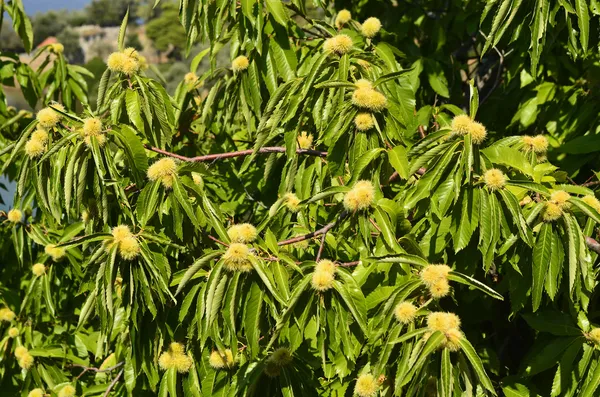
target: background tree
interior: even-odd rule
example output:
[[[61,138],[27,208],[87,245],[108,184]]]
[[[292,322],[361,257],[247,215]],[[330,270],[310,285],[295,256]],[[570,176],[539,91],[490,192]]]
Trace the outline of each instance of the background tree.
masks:
[[[146,23],[146,35],[152,42],[154,48],[158,51],[165,54],[170,58],[177,59],[181,59],[182,53],[186,40],[186,35],[182,26],[176,23],[178,19],[178,7],[176,3],[170,2],[161,3],[160,8],[156,10],[156,14]]]
[[[84,59],[84,55],[79,42],[79,35],[73,28],[67,27],[60,32],[57,37],[58,41],[64,46],[64,55],[70,62],[75,63],[83,63]]]
[[[65,10],[58,10],[56,11],[49,11],[45,13],[38,13],[32,18],[32,22],[34,38],[34,46],[38,46],[43,41],[49,37],[55,37],[67,27],[68,22],[64,16],[68,12]]]
[[[90,24],[104,26],[118,26],[121,22],[127,11],[129,8],[132,15],[135,15],[135,1],[131,0],[92,0],[88,6],[86,6],[87,19],[87,23]]]

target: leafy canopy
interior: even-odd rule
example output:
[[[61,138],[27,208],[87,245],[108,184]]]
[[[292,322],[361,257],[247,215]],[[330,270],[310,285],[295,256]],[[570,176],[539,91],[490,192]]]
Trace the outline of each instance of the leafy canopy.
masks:
[[[591,52],[589,29],[597,8],[585,2],[511,1],[473,2],[461,16],[462,2],[431,10],[410,4],[359,6],[335,11],[330,3],[274,0],[239,2],[183,0],[178,10],[188,53],[197,41],[207,41],[211,47],[193,56],[190,68],[172,95],[148,73],[146,60],[133,48],[124,48],[128,15],[123,19],[118,45],[100,79],[96,104],[88,100],[87,69],[67,62],[62,44],[44,45],[33,53],[43,63],[36,71],[12,53],[0,52],[3,83],[18,86],[36,114],[0,105],[2,172],[16,183],[13,207],[2,214],[1,325],[2,389],[17,396],[132,395],[186,396],[239,395],[518,395],[594,396],[600,384],[600,331],[595,325],[598,244],[594,238],[600,218],[600,205],[590,183],[576,184],[577,172],[564,171],[552,164],[595,164],[593,157],[565,158],[564,153],[594,153],[587,147],[597,134],[579,131],[572,114],[559,120],[573,128],[562,134],[550,111],[567,100],[590,112],[582,98],[592,81],[576,82],[555,74],[560,68],[544,58],[546,36],[562,25],[570,26],[553,41],[553,51],[569,48],[571,69],[584,68],[580,57],[597,67],[597,55]],[[461,23],[447,37],[466,37],[480,64],[474,72],[467,60],[457,73],[438,53],[449,48],[441,25],[462,20],[478,27],[465,36]],[[500,96],[519,86],[514,119],[485,116],[484,100],[499,100],[494,92],[505,78]],[[32,29],[20,0],[0,4],[10,16],[26,50],[32,50]],[[229,51],[230,65],[216,64],[219,51]],[[529,23],[532,38],[523,46],[521,33]],[[404,14],[398,27],[384,15]],[[533,97],[526,86],[537,84]]]

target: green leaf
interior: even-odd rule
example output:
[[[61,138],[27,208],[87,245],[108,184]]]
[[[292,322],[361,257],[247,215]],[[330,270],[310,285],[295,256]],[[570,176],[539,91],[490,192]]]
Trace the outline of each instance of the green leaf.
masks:
[[[569,315],[561,312],[550,310],[545,310],[534,313],[528,313],[522,314],[523,317],[532,328],[538,331],[548,333],[559,336],[582,336],[582,331],[578,328]]]
[[[212,269],[208,278],[206,290],[206,322],[208,327],[212,326],[212,324],[221,306],[222,298],[223,300],[225,286],[228,278],[226,273],[221,277],[223,271],[223,262],[219,261]]]
[[[448,87],[448,82],[444,73],[442,66],[436,61],[428,60],[425,62],[425,66],[429,83],[435,92],[439,95],[445,98],[449,98],[450,95]]]
[[[124,44],[125,37],[128,20],[129,14],[129,6],[124,17],[121,24],[119,32],[118,45],[119,51],[123,51],[125,49]]]
[[[113,133],[118,137],[123,145],[126,154],[131,164],[131,168],[135,170],[138,176],[139,182],[144,181],[148,167],[148,160],[144,146],[140,138],[133,129],[126,125],[121,125],[121,130],[113,129]]]
[[[34,40],[32,25],[23,7],[22,0],[13,0],[10,5],[6,5],[6,9],[11,15],[13,28],[18,34],[23,43],[26,52],[31,52]],[[0,6],[0,12],[4,11]]]
[[[532,245],[532,237],[531,232],[525,219],[524,218],[519,206],[519,204],[515,196],[509,191],[505,189],[501,189],[499,192],[503,199],[504,203],[509,211],[518,230],[521,238],[527,245]]]
[[[144,131],[144,124],[141,116],[141,112],[138,95],[135,90],[130,89],[126,91],[126,95],[125,97],[127,114],[139,132],[140,131]]]
[[[336,291],[338,292],[366,337],[368,337],[368,330],[366,314],[366,304],[364,296],[361,290],[352,277],[352,276],[346,273],[342,270],[338,270],[337,273],[341,280],[335,280],[333,285]]]
[[[530,48],[532,76],[535,78],[537,76],[539,60],[544,46],[546,35],[546,30],[549,18],[550,2],[547,0],[537,0],[533,11],[534,17],[530,25],[531,33],[531,46]]]
[[[281,0],[266,0],[266,5],[269,12],[279,24],[286,27],[289,20],[289,17]]]
[[[312,274],[307,274],[309,275],[304,276],[300,282],[296,285],[288,302],[287,307],[278,320],[271,338],[267,346],[267,350],[271,348],[277,339],[278,335],[281,330],[286,324],[294,310],[295,306],[303,293],[306,289],[312,278]]]
[[[531,394],[530,390],[527,386],[522,383],[517,382],[511,379],[509,381],[509,377],[502,380],[502,390],[505,396],[506,397],[537,397],[538,395],[537,393]]]
[[[401,249],[396,239],[395,230],[395,224],[391,223],[388,216],[381,207],[377,206],[374,210],[373,215],[375,218],[376,223],[381,230],[381,233],[386,243],[393,251],[400,252]]]
[[[533,250],[533,267],[532,272],[533,276],[532,295],[533,312],[537,311],[541,302],[544,281],[548,270],[552,253],[552,247],[553,237],[551,224],[544,223],[541,228],[536,240]]]
[[[390,344],[395,344],[402,343],[418,336],[424,334],[430,330],[427,328],[422,328],[408,332],[405,333],[401,336],[388,342]]]
[[[345,193],[349,191],[351,187],[345,186],[334,186],[327,188],[311,197],[311,198],[302,202],[302,204],[306,204],[315,202],[334,195],[340,193]]]
[[[177,372],[176,368],[169,368],[166,373],[167,379],[167,387],[169,391],[170,397],[176,397],[177,395]]]
[[[600,223],[600,214],[597,210],[586,203],[580,199],[576,197],[570,197],[569,202],[573,204],[583,212],[596,223]]]
[[[456,271],[452,271],[448,276],[449,280],[461,283],[477,289],[496,299],[500,300],[504,300],[503,296],[491,288],[477,280],[471,277]]]
[[[114,237],[109,233],[105,233],[99,232],[101,233],[96,233],[76,238],[56,245],[58,247],[67,248],[67,247],[71,248],[82,244],[91,242],[96,241],[101,241]]]
[[[536,347],[532,348],[532,352],[536,354],[530,354],[528,358],[523,363],[523,374],[529,377],[533,376],[555,366],[560,356],[574,343],[582,343],[583,337],[562,337],[560,338],[555,338],[547,342],[541,343]]]
[[[460,218],[454,218],[458,219],[456,232],[454,236],[454,250],[457,252],[465,248],[469,243],[473,234],[479,223],[479,197],[480,189],[468,189],[463,192],[460,201],[461,207]]]
[[[386,151],[382,148],[377,148],[366,151],[354,164],[350,166],[352,173],[352,177],[349,183],[351,185],[359,179],[365,169],[380,153]]]
[[[314,88],[318,89],[333,88],[349,88],[354,89],[357,87],[354,83],[346,81],[329,80],[315,85]]]
[[[389,161],[398,173],[402,179],[407,180],[411,176],[409,173],[410,169],[409,164],[406,147],[402,146],[397,146],[387,152]]]
[[[442,350],[441,369],[440,368],[441,393],[441,397],[452,397],[453,383],[452,364],[450,358],[450,350],[446,348]]]
[[[270,274],[264,266],[263,261],[253,256],[250,256],[251,261],[254,269],[261,279],[273,297],[282,304],[286,304],[286,302],[277,289],[276,289],[272,280],[269,276]]]
[[[54,143],[51,147],[38,161],[40,163],[44,162],[54,154],[56,153],[63,147],[72,141],[75,137],[79,135],[77,132],[72,132],[62,137],[59,141]]]
[[[533,168],[524,154],[516,149],[505,146],[491,146],[481,151],[491,162],[505,165],[514,168],[528,176],[533,177]]]
[[[479,95],[477,87],[475,85],[474,80],[470,80],[469,82],[470,88],[470,106],[469,113],[471,118],[475,120],[479,105]]]
[[[189,201],[189,197],[183,188],[178,178],[176,176],[173,180],[173,192],[177,200],[182,207],[189,218],[196,227],[199,228],[201,227],[197,220],[196,215]]]
[[[428,266],[429,262],[425,259],[421,257],[413,255],[407,254],[397,254],[397,255],[382,257],[372,257],[368,259],[374,260],[378,262],[385,263],[404,263],[411,264],[423,267]]]
[[[222,254],[219,250],[218,252],[213,252],[203,256],[194,262],[187,270],[179,283],[179,285],[174,295],[177,296],[183,289],[187,283],[195,274],[201,268],[207,263],[218,256]]]
[[[502,4],[498,8],[493,20],[490,32],[487,37],[482,53],[482,55],[486,53],[493,43],[498,41],[501,37],[496,37],[496,33],[498,31],[508,12],[512,2],[512,0],[502,0]]]
[[[406,69],[399,71],[393,72],[385,74],[377,78],[373,84],[373,88],[390,81],[394,80],[400,77],[409,72],[411,72],[415,69],[411,68],[408,68],[410,69]]]
[[[589,34],[589,22],[588,1],[584,0],[575,0],[575,4],[576,12],[578,20],[579,31],[579,35],[582,48],[584,54],[586,53],[588,48]]]
[[[445,336],[439,331],[435,331],[427,340],[424,347],[421,351],[417,360],[409,371],[404,377],[400,384],[400,385],[404,385],[408,383],[414,376],[416,372],[420,370],[425,363],[429,355],[439,348],[445,339]]]
[[[491,381],[486,373],[482,362],[480,358],[477,354],[474,348],[471,344],[465,337],[459,339],[459,343],[462,351],[465,355],[475,371],[478,377],[480,384],[484,387],[494,395],[496,395],[493,385]]]
[[[581,395],[581,397],[592,397],[597,395],[596,391],[600,385],[600,365],[597,364],[593,373],[591,377],[585,386]]]
[[[246,301],[245,308],[243,315],[244,321],[244,327],[247,337],[249,349],[250,357],[255,358],[259,353],[260,324],[262,312],[261,308],[262,308],[264,293],[261,287],[254,282],[251,286],[245,301]]]
[[[518,187],[524,189],[528,191],[549,195],[550,191],[544,186],[540,184],[529,181],[521,180],[508,180],[506,185]]]

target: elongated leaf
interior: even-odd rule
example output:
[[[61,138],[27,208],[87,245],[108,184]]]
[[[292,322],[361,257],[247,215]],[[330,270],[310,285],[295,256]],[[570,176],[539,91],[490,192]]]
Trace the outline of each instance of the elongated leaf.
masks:
[[[118,47],[120,51],[123,51],[125,47],[124,48],[124,43],[127,25],[128,21],[129,13],[129,8],[128,8],[120,26],[118,42]]]
[[[244,327],[246,332],[250,356],[255,357],[258,355],[259,351],[260,325],[259,327],[262,311],[261,311],[264,293],[258,284],[254,283],[251,287],[248,295],[246,299],[246,304],[244,312]]]
[[[139,131],[144,131],[144,124],[141,115],[141,110],[138,95],[136,91],[131,89],[126,91],[125,99],[126,105],[127,113],[130,119],[135,126]]]
[[[268,350],[274,344],[277,339],[279,332],[285,325],[294,310],[295,306],[303,292],[305,291],[312,277],[311,275],[306,275],[297,285],[291,295],[286,309],[282,314],[276,325],[275,330],[267,347]]]
[[[539,331],[548,333],[559,336],[578,336],[582,334],[582,331],[576,327],[576,325],[570,317],[569,315],[561,312],[548,310],[535,313],[527,313],[522,315],[523,317],[532,328]]]
[[[493,385],[487,374],[484,369],[483,364],[481,360],[477,354],[474,348],[469,341],[465,338],[460,338],[459,342],[462,351],[470,362],[478,377],[480,384],[484,387],[494,395],[496,395]]]
[[[471,277],[461,273],[453,271],[448,275],[448,279],[454,281],[476,288],[490,296],[496,299],[500,300],[504,300],[503,296],[486,285],[475,279]]]
[[[421,257],[413,255],[407,254],[398,254],[398,255],[382,257],[373,257],[369,258],[378,262],[387,263],[406,263],[424,267],[429,265],[429,262]]]
[[[452,365],[450,358],[450,350],[446,348],[442,350],[441,368],[440,370],[441,378],[440,376],[441,386],[441,397],[452,397],[453,382]]]
[[[368,331],[366,315],[366,305],[364,296],[362,292],[351,276],[348,275],[341,271],[336,272],[342,280],[342,282],[335,280],[333,286],[347,306],[363,332],[368,337]]]
[[[173,192],[177,200],[184,210],[189,218],[195,226],[199,228],[201,227],[197,220],[196,215],[189,201],[189,197],[183,188],[178,178],[173,178]]]
[[[96,233],[76,238],[56,245],[58,247],[66,248],[67,247],[71,248],[86,243],[96,241],[102,241],[114,237],[109,233],[105,233],[99,232],[101,233]]]
[[[287,26],[287,21],[288,23],[289,18],[283,5],[281,0],[266,0],[266,5],[269,12],[274,18],[277,22],[283,26]]]
[[[588,1],[584,0],[575,0],[575,6],[578,19],[579,35],[580,40],[582,48],[584,54],[586,53],[588,48],[589,34],[589,20]]]
[[[307,200],[302,201],[302,204],[306,204],[315,202],[331,196],[340,193],[344,193],[349,192],[350,188],[346,186],[332,186],[314,195],[314,196]]]
[[[532,298],[533,312],[537,311],[541,302],[543,287],[549,266],[552,253],[552,243],[553,241],[552,226],[545,222],[542,226],[538,235],[536,241],[533,251],[533,267],[532,271],[533,277]]]
[[[401,178],[406,180],[410,177],[409,170],[410,170],[409,165],[406,148],[402,146],[397,146],[387,152],[389,161],[392,165]]]
[[[286,304],[286,302],[279,292],[275,287],[274,284],[270,278],[268,273],[264,266],[263,262],[259,259],[255,257],[251,257],[252,264],[254,269],[262,280],[264,284],[267,289],[276,300],[283,304]]]
[[[176,291],[174,295],[177,296],[185,286],[190,279],[195,275],[195,273],[207,263],[222,253],[220,252],[212,252],[200,258],[194,262],[192,266],[189,267],[182,278]]]
[[[600,365],[597,364],[589,382],[586,384],[584,389],[581,395],[581,397],[592,397],[596,395],[596,391],[600,385]]]
[[[425,363],[429,355],[433,353],[442,344],[446,337],[439,331],[435,331],[427,340],[416,361],[400,383],[401,385],[405,385],[412,379],[415,374]]]
[[[405,333],[401,336],[388,342],[390,344],[395,344],[402,343],[408,340],[416,337],[420,335],[424,334],[430,330],[427,328],[422,328],[408,332]]]

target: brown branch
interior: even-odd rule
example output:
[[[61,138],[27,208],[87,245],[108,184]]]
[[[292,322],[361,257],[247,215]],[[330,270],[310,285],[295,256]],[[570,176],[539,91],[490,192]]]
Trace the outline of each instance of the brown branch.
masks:
[[[324,233],[323,233],[321,241],[317,255],[315,261],[317,262],[320,260],[324,247],[327,231]]]
[[[600,254],[600,243],[594,239],[590,237],[585,237],[585,240],[587,245],[590,250],[599,254]]]
[[[375,222],[372,218],[369,218],[370,223],[381,233],[381,229]]]
[[[394,171],[390,177],[388,179],[388,184],[390,184],[399,177],[399,173],[396,171]]]
[[[210,235],[207,235],[208,238],[216,242],[217,243],[227,247],[229,247],[230,246],[226,243]]]
[[[498,69],[496,75],[493,86],[480,101],[481,106],[490,96],[495,90],[498,86],[501,80],[502,76],[502,72],[504,68],[504,54],[494,46],[492,48],[495,50],[499,57],[498,65]],[[480,30],[479,32],[487,41],[487,36]]]
[[[216,160],[240,157],[251,155],[255,152],[254,149],[223,153],[206,155],[193,157],[187,157],[148,145],[144,145],[146,149],[152,151],[187,162],[208,162]],[[296,149],[297,154],[323,157],[327,157],[327,152],[310,149]],[[256,152],[260,154],[277,153],[286,153],[286,147],[263,147]]]
[[[73,364],[70,366],[75,367],[83,368],[83,371],[77,376],[76,380],[79,380],[86,372],[90,371],[98,373],[109,372],[121,366],[126,362],[122,361],[117,364],[113,366],[103,369],[101,369],[93,367],[89,367],[77,364]]]
[[[350,267],[359,265],[362,261],[354,261],[352,262],[338,263],[339,266],[344,267]]]
[[[110,394],[111,391],[122,375],[124,371],[124,369],[121,369],[121,370],[115,378],[110,384],[103,396],[106,397]]]
[[[423,125],[419,125],[418,127],[418,131],[421,138],[422,139],[426,137],[426,136]]]
[[[348,211],[344,210],[339,216],[336,220],[326,225],[320,229],[304,235],[295,237],[290,239],[278,242],[278,246],[293,244],[302,241],[310,239],[317,236],[322,235],[326,233],[336,225],[343,220],[349,215]]]
[[[580,185],[585,187],[599,185],[600,183],[600,181],[590,181],[592,182],[588,182],[581,184],[583,185]]]

